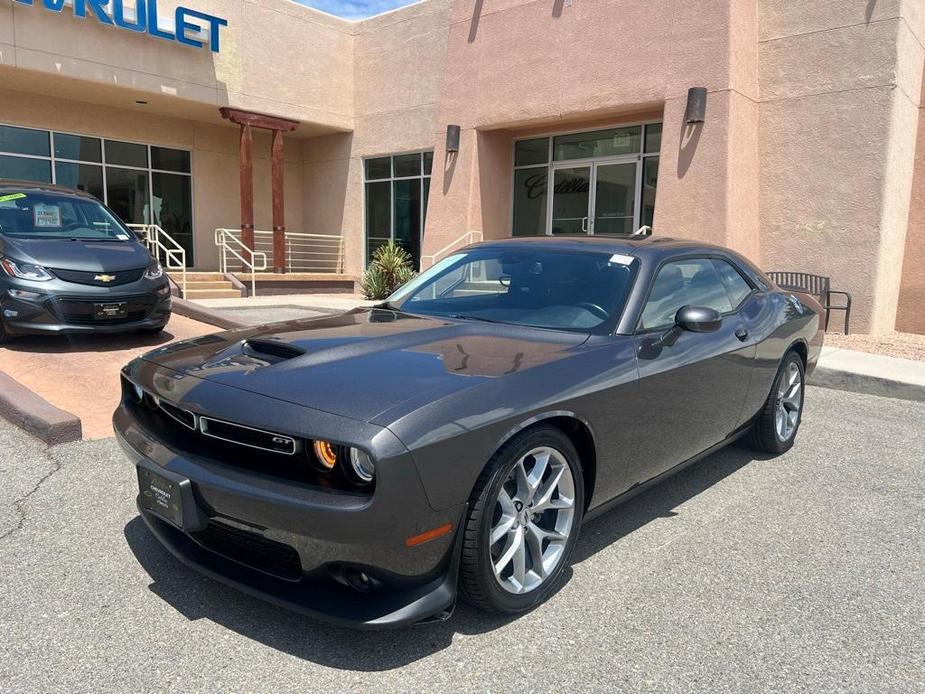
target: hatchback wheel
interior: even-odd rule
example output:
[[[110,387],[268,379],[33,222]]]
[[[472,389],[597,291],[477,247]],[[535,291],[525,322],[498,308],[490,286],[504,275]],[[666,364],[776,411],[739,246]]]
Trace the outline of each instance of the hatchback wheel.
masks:
[[[540,427],[515,437],[494,456],[480,477],[470,499],[470,510],[465,531],[460,580],[464,596],[473,604],[484,609],[511,614],[528,610],[548,597],[568,563],[577,538],[583,514],[583,478],[577,452],[569,439],[558,428]]]
[[[802,360],[799,355],[792,351],[787,353],[782,361],[770,393],[755,422],[751,434],[751,443],[759,450],[771,453],[781,453],[789,449],[793,444],[800,425],[804,401],[805,373]]]

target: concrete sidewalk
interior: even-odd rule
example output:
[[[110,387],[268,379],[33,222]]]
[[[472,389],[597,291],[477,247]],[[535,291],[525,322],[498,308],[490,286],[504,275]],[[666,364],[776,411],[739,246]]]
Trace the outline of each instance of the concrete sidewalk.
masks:
[[[832,347],[823,347],[817,367],[809,380],[810,384],[835,389],[916,401],[925,401],[925,362],[896,358]]]

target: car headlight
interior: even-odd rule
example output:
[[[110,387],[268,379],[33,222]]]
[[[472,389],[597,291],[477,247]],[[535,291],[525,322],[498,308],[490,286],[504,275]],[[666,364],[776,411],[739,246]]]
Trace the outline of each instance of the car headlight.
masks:
[[[155,261],[155,263],[148,267],[144,275],[145,279],[153,280],[160,279],[164,275],[164,271],[162,266],[159,261]]]
[[[375,473],[375,464],[368,454],[356,448],[350,448],[349,453],[351,471],[358,481],[364,484],[368,484],[374,479]]]
[[[50,281],[54,276],[43,267],[39,265],[15,261],[9,258],[1,258],[0,265],[8,276],[20,279],[35,281]]]

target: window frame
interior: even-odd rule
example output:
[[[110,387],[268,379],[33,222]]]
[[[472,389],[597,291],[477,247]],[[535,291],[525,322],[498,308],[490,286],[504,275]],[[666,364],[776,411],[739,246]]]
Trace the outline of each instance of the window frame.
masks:
[[[652,290],[659,273],[664,266],[671,263],[693,260],[710,260],[719,259],[728,262],[748,284],[751,290],[738,305],[731,310],[719,314],[724,318],[739,313],[741,309],[759,290],[754,281],[745,273],[741,269],[736,261],[726,254],[719,252],[698,252],[697,251],[670,256],[662,259],[657,265],[651,274],[643,298],[638,307],[638,313],[633,324],[632,335],[644,335],[662,332],[671,327],[666,325],[650,328],[642,328],[642,318]],[[728,291],[720,279],[724,293],[728,296]],[[732,304],[732,300],[729,296],[730,304]]]
[[[101,202],[108,207],[108,190],[107,167],[134,171],[145,172],[148,180],[148,209],[151,214],[154,208],[153,174],[157,173],[183,176],[190,179],[190,197],[193,227],[191,235],[193,250],[193,266],[198,253],[197,235],[195,231],[195,187],[193,183],[193,172],[195,168],[194,153],[192,149],[127,139],[99,134],[85,133],[22,125],[5,122],[0,122],[0,127],[10,127],[45,133],[49,136],[49,156],[20,154],[12,152],[0,151],[0,155],[45,161],[49,162],[51,169],[51,185],[57,185],[57,162],[100,167],[102,174],[103,197]],[[62,157],[57,157],[55,153],[55,135],[90,138],[100,140],[101,161],[92,161]],[[148,168],[107,163],[106,148],[106,140],[145,146],[148,164]],[[185,152],[189,155],[190,171],[186,172],[166,170],[152,167],[152,148],[160,148],[177,150]],[[145,224],[154,224],[152,219]]]
[[[545,169],[547,173],[546,207],[546,227],[545,236],[551,236],[549,229],[549,208],[551,204],[549,188],[556,165],[571,164],[592,166],[596,162],[601,162],[621,160],[637,162],[637,181],[634,199],[636,216],[641,222],[642,216],[642,200],[644,169],[645,160],[662,157],[661,145],[664,141],[664,114],[660,117],[638,121],[603,124],[595,127],[570,130],[557,130],[515,137],[511,144],[511,163],[510,186],[511,193],[509,202],[508,231],[510,237],[514,238],[514,197],[516,174],[517,170],[536,169]],[[611,155],[588,158],[553,160],[555,137],[560,136],[595,132],[605,130],[636,127],[641,127],[640,152],[623,155]],[[518,142],[538,139],[547,138],[547,162],[539,164],[516,165],[516,147]],[[659,150],[654,152],[646,152],[646,128],[651,125],[663,125]]]
[[[362,196],[363,218],[363,268],[367,270],[370,258],[368,228],[369,219],[368,212],[367,185],[371,183],[388,183],[390,196],[389,219],[389,240],[395,242],[395,206],[394,181],[401,181],[420,180],[421,203],[420,222],[421,243],[422,249],[427,209],[430,197],[430,186],[428,186],[428,193],[425,203],[424,186],[424,178],[432,182],[433,174],[433,159],[431,163],[431,173],[425,173],[425,155],[434,153],[434,149],[414,149],[411,150],[365,156],[361,159],[361,166],[363,175]],[[395,176],[395,158],[400,156],[420,154],[420,171],[419,175]],[[390,171],[388,177],[376,178],[367,178],[367,160],[388,158]]]

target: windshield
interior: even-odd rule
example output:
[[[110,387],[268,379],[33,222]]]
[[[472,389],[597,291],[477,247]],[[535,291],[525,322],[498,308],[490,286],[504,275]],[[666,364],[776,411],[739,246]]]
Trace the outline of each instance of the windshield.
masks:
[[[56,238],[90,240],[129,240],[132,236],[130,231],[100,203],[90,199],[45,192],[16,192],[2,191],[0,195],[0,233],[17,238]]]
[[[588,332],[613,328],[620,317],[631,288],[637,263],[630,257],[597,252],[496,248],[485,248],[456,254],[443,260],[395,292],[386,303],[388,307],[415,314],[504,323],[544,328]]]

